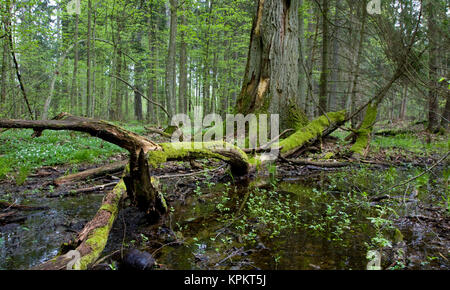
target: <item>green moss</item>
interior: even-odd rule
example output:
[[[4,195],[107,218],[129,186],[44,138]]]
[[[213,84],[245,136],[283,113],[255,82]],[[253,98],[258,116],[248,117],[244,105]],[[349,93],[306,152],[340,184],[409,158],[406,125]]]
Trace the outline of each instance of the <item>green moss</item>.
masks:
[[[103,204],[100,208],[100,210],[104,210],[109,212],[113,214],[115,213],[116,210],[117,212],[117,207],[113,206],[115,205],[107,204]]]
[[[345,120],[346,111],[344,109],[343,111],[327,113],[328,118],[324,115],[310,122],[309,124],[298,130],[293,134],[279,143],[282,148],[281,153],[286,153],[291,151],[304,145],[311,140],[322,135],[323,131],[331,125],[329,119],[330,119],[332,123],[337,123],[341,122]]]
[[[84,270],[96,260],[99,256],[105,247],[107,242],[110,230],[116,218],[118,211],[117,205],[122,195],[126,190],[125,184],[122,179],[115,187],[113,191],[116,195],[114,199],[112,204],[103,204],[98,211],[103,210],[110,212],[111,216],[109,217],[108,224],[103,227],[98,228],[91,233],[85,243],[91,248],[91,252],[81,258],[77,270]],[[75,263],[74,267],[77,265]]]
[[[329,152],[325,154],[322,159],[325,160],[327,160],[333,157],[334,155],[334,153],[333,152]]]
[[[90,238],[85,243],[91,248],[91,252],[87,255],[83,256],[80,260],[79,268],[76,268],[76,270],[86,270],[90,264],[92,264],[99,256],[103,250],[106,245],[111,226],[115,218],[115,215],[111,215],[108,225],[97,229],[92,233]]]
[[[375,124],[377,116],[377,104],[370,103],[366,110],[366,113],[360,128],[357,132],[356,140],[350,150],[354,153],[362,155],[365,150],[369,144],[370,140],[370,136],[372,132],[374,123]]]
[[[353,145],[350,150],[354,153],[362,155],[364,151],[368,144],[369,140],[369,136],[366,134],[364,134],[358,133],[359,137],[358,135],[356,142]]]
[[[295,103],[291,103],[289,104],[288,115],[286,121],[285,127],[287,128],[291,128],[297,131],[307,125],[309,121],[306,115],[303,111],[303,110],[298,107]]]
[[[221,154],[212,152],[213,149],[222,148],[230,148],[236,150],[241,156],[244,160],[248,160],[247,156],[242,150],[237,147],[225,142],[219,141],[214,142],[190,142],[168,143],[164,143],[160,144],[163,150],[157,151],[152,151],[148,152],[148,160],[149,164],[155,168],[159,166],[168,160],[183,159],[188,158],[216,158],[227,162],[229,158]]]

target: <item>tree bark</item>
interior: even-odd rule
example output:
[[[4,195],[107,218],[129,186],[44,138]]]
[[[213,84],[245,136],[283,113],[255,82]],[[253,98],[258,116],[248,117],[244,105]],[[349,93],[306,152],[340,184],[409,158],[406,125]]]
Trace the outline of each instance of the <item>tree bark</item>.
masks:
[[[438,30],[435,17],[436,10],[434,1],[427,1],[426,8],[427,12],[428,24],[428,36],[429,46],[428,50],[429,54],[429,70],[428,75],[429,81],[428,104],[428,124],[427,131],[434,133],[438,131],[440,126],[439,121],[438,87],[438,68],[439,64],[438,59],[439,50],[438,47],[439,43],[439,39]]]
[[[91,34],[92,36],[91,29],[91,21],[92,5],[92,1],[88,0],[88,13],[87,34],[87,57],[86,86],[86,109],[85,113],[87,117],[91,117],[91,80]]]
[[[167,60],[166,71],[166,80],[165,89],[167,104],[167,109],[169,113],[170,118],[176,114],[177,103],[176,96],[176,46],[177,24],[177,12],[178,0],[170,0],[170,22],[169,43]]]
[[[358,45],[356,49],[354,60],[352,64],[352,70],[353,78],[351,83],[350,96],[350,112],[355,112],[357,106],[357,102],[356,98],[357,94],[358,82],[360,69],[362,57],[363,45],[364,45],[365,31],[367,15],[367,11],[364,5],[363,10],[362,21],[360,29]],[[357,120],[356,117],[351,119],[352,128],[356,127]]]
[[[329,0],[323,0],[322,5],[322,64],[320,77],[319,90],[319,109],[322,113],[328,111],[328,77],[329,73],[328,62],[329,37],[328,33],[329,27],[328,20],[329,22]]]
[[[179,86],[179,113],[188,113],[187,85],[187,44],[185,39],[186,37],[186,21],[185,10],[184,7],[182,13],[180,17],[181,21],[180,44],[180,63]]]
[[[280,129],[298,128],[306,123],[306,117],[302,110],[296,106],[299,74],[298,67],[299,49],[298,26],[298,0],[259,0],[257,8],[257,13],[252,26],[250,45],[242,89],[237,101],[237,111],[242,114],[259,113],[280,114]]]
[[[128,160],[120,161],[96,168],[91,169],[76,173],[54,179],[53,183],[58,186],[76,181],[95,177],[117,172],[119,171],[123,171],[125,167],[128,163]]]
[[[76,102],[78,95],[78,85],[77,81],[78,65],[79,56],[78,45],[78,36],[79,16],[77,13],[75,16],[75,26],[74,39],[75,43],[74,52],[74,65],[73,69],[72,82],[70,96],[71,111],[76,114],[78,112],[76,108]]]

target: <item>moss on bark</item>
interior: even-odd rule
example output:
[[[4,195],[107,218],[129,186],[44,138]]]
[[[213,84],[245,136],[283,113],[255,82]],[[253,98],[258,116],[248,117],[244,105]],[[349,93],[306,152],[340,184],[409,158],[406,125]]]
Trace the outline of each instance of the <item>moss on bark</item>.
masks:
[[[372,103],[368,105],[365,115],[360,127],[356,132],[356,140],[350,150],[352,152],[355,154],[363,155],[364,151],[369,145],[374,124],[375,124],[377,116],[378,107],[376,103]]]
[[[329,128],[333,125],[335,125],[345,121],[346,116],[346,112],[344,109],[343,111],[327,113],[327,116],[323,115],[307,124],[307,125],[299,129],[293,134],[279,143],[279,146],[282,147],[281,152],[283,154],[288,155],[296,151],[305,145],[311,142],[324,135],[328,128]]]

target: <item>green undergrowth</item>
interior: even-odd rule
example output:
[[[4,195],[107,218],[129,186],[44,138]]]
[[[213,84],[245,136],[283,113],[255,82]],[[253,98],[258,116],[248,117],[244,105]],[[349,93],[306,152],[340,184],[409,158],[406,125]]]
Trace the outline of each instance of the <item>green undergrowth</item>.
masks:
[[[418,136],[414,134],[401,134],[394,136],[375,136],[371,142],[372,146],[372,150],[376,152],[381,149],[404,150],[410,151],[419,155],[434,154],[442,154],[450,150],[450,139],[445,135],[443,136],[435,135],[432,141],[428,143],[424,136]]]
[[[29,129],[12,129],[0,134],[0,179],[5,178],[7,174],[14,174],[15,178],[18,183],[23,183],[28,173],[37,168],[44,166],[52,166],[66,164],[70,164],[75,165],[83,163],[101,163],[106,161],[114,155],[125,152],[126,151],[115,145],[84,133],[65,131],[57,131],[45,130],[40,138],[31,138],[33,131]],[[139,133],[145,132],[142,126],[132,126],[128,125],[124,128]]]

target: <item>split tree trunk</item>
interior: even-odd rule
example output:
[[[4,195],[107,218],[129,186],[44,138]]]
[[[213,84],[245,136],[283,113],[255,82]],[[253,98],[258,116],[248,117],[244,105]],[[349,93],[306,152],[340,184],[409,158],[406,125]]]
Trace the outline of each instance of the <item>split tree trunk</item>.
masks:
[[[298,66],[299,50],[298,25],[298,0],[258,0],[257,13],[252,26],[250,45],[246,69],[242,89],[237,101],[237,112],[244,114],[257,113],[280,114],[280,126],[282,130],[291,128],[295,129],[304,125],[307,120],[305,114],[296,106],[297,94],[299,94],[298,86],[299,70]]]

